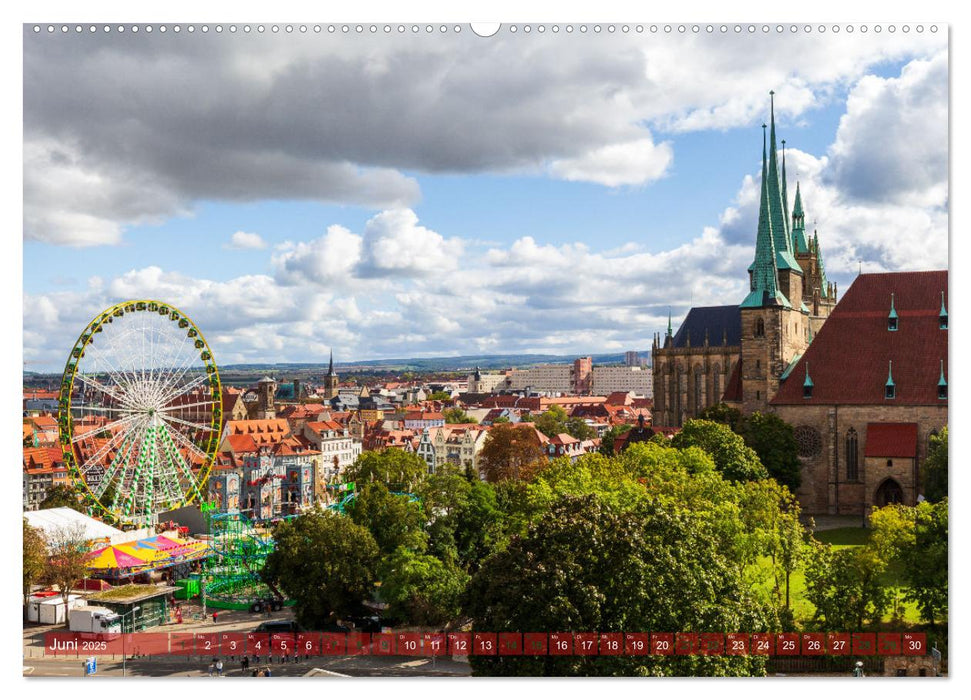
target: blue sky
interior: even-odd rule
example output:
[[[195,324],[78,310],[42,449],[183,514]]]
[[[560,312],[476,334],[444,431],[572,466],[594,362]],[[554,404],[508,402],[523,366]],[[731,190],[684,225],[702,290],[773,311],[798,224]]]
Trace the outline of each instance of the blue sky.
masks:
[[[694,305],[738,303],[746,284],[744,271],[752,257],[762,121],[768,118],[768,91],[775,88],[779,138],[787,138],[790,200],[800,179],[809,221],[817,220],[828,272],[845,289],[857,271],[938,268],[947,264],[947,43],[945,35],[749,37],[620,35],[612,36],[500,33],[487,41],[470,35],[285,36],[37,35],[25,30],[24,353],[37,369],[56,369],[83,323],[109,304],[134,296],[160,296],[197,318],[220,362],[318,361],[332,348],[340,360],[500,352],[609,352],[647,348],[672,307],[676,320]]]

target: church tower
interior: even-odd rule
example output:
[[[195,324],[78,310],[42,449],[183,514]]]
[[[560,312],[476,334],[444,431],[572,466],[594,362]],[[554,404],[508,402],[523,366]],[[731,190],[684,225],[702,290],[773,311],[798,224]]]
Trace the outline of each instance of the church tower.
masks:
[[[808,344],[808,311],[802,304],[802,271],[792,254],[791,241],[787,228],[782,192],[777,170],[772,175],[775,158],[774,118],[772,114],[771,153],[767,157],[765,131],[763,124],[763,151],[761,191],[755,257],[750,269],[750,292],[740,305],[741,339],[740,373],[742,394],[741,407],[744,414],[765,410],[769,401],[778,390],[780,378],[794,357],[804,352]]]
[[[804,273],[803,303],[808,307],[812,334],[816,334],[836,304],[836,290],[827,280],[817,233],[815,230],[811,238],[807,237],[805,229],[805,217],[799,184],[797,183],[796,196],[792,213],[792,241],[796,259]]]
[[[258,382],[257,389],[258,400],[256,417],[259,419],[276,419],[275,404],[275,398],[278,386],[276,380],[266,376]]]
[[[330,357],[329,368],[327,373],[324,378],[324,392],[323,399],[330,400],[338,395],[338,377],[334,371],[333,352],[331,349]]]

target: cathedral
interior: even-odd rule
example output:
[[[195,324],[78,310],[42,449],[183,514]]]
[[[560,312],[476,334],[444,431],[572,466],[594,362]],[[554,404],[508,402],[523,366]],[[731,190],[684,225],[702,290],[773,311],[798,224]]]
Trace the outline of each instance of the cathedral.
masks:
[[[895,503],[916,504],[921,496],[921,469],[932,437],[948,424],[948,271],[860,274],[837,304],[837,286],[827,281],[817,234],[807,236],[802,199],[798,184],[791,213],[788,207],[784,149],[778,165],[773,104],[767,143],[764,124],[760,203],[753,264],[749,265],[749,292],[739,305],[691,308],[676,334],[669,319],[667,334],[655,337],[652,349],[655,395],[654,426],[679,427],[711,405],[723,402],[747,415],[757,411],[774,413],[793,426],[801,464],[802,483],[796,493],[806,513],[866,516],[871,507]]]
[[[664,338],[654,338],[652,349],[654,380],[654,426],[679,427],[711,405],[723,402],[749,413],[766,409],[788,367],[802,355],[835,306],[837,289],[827,281],[817,234],[807,235],[801,193],[797,184],[793,208],[789,211],[784,150],[779,164],[773,103],[770,107],[770,125],[763,125],[763,147],[760,202],[754,261],[749,267],[750,292],[739,305],[692,308],[675,335],[670,324]]]

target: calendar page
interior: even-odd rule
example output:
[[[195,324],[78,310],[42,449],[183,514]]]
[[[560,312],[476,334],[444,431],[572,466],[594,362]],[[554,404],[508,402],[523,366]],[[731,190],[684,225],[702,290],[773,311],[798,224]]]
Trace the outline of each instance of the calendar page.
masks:
[[[876,677],[948,676],[949,25],[941,22],[407,22],[29,22],[23,24],[23,673],[31,676],[216,677]]]

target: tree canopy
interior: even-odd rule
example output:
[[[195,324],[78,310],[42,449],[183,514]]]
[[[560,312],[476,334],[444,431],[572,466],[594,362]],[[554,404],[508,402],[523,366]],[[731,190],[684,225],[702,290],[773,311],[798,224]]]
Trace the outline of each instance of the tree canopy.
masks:
[[[473,628],[500,631],[627,631],[631,630],[720,631],[727,629],[768,630],[773,616],[745,587],[737,565],[728,558],[706,519],[667,508],[654,499],[643,498],[628,506],[612,505],[596,494],[556,497],[549,510],[522,537],[512,540],[508,548],[488,558],[470,582],[465,609],[473,619]],[[764,660],[756,657],[704,656],[586,656],[494,657],[469,657],[475,674],[504,675],[749,675],[764,672]]]
[[[346,471],[344,477],[345,481],[357,483],[360,487],[369,482],[378,482],[384,484],[390,491],[413,492],[424,480],[428,472],[428,466],[425,461],[416,455],[397,448],[390,448],[380,451],[364,451]]]
[[[798,444],[795,439],[793,427],[774,414],[755,412],[741,423],[739,431],[747,445],[754,450],[770,476],[780,483],[788,487],[790,491],[795,492],[801,484],[801,469],[798,454]]]
[[[925,498],[932,502],[937,502],[948,497],[948,429],[946,425],[938,435],[931,435],[928,453],[923,465],[923,489]]]
[[[357,497],[346,506],[347,513],[354,522],[366,528],[371,534],[381,554],[387,555],[402,547],[418,551],[424,551],[427,539],[424,530],[425,519],[420,502],[410,500],[408,496],[393,494],[380,482],[366,483],[361,489]]]
[[[39,509],[46,509],[62,507],[67,507],[79,512],[86,512],[75,489],[70,486],[61,484],[57,484],[48,489],[45,497],[39,505]]]
[[[477,421],[468,414],[461,407],[457,407],[448,408],[443,411],[443,414],[446,424],[464,424],[477,423]]]
[[[553,437],[560,434],[568,434],[575,438],[582,440],[592,439],[597,436],[596,431],[588,425],[582,418],[577,416],[571,417],[561,406],[554,404],[548,410],[536,417],[534,422],[537,429],[548,437]]]
[[[870,517],[873,547],[890,565],[898,567],[906,584],[905,599],[916,603],[923,620],[933,625],[948,618],[948,498],[936,503],[924,502],[914,507],[891,505],[873,511]]]
[[[25,606],[33,586],[43,580],[47,558],[47,546],[42,532],[29,524],[26,518],[22,518],[23,522],[23,535],[22,539],[23,549],[22,567],[23,579],[23,593]]]
[[[532,425],[513,424],[499,424],[493,426],[485,440],[479,456],[480,468],[488,481],[495,482],[511,479],[520,479],[529,478],[546,460],[546,456],[540,444]]]
[[[316,509],[292,520],[282,522],[274,530],[275,549],[267,558],[260,577],[296,601],[295,612],[298,623],[309,629],[318,629],[334,621],[361,612],[363,602],[373,590],[379,553],[378,547],[370,532],[347,517],[328,511]]]
[[[754,450],[746,445],[742,437],[733,432],[727,425],[705,420],[689,420],[672,440],[672,445],[677,448],[693,446],[699,447],[711,456],[717,469],[728,479],[734,481],[745,481],[766,478],[768,473]]]
[[[388,617],[412,625],[441,626],[457,617],[460,611],[460,600],[470,577],[457,566],[443,562],[434,556],[416,553],[401,547],[382,564],[381,596],[388,605]]]
[[[86,572],[86,564],[89,554],[89,542],[85,535],[84,525],[75,524],[61,527],[47,533],[47,558],[43,580],[47,584],[57,586],[66,605],[71,591],[78,580],[82,579]]]

